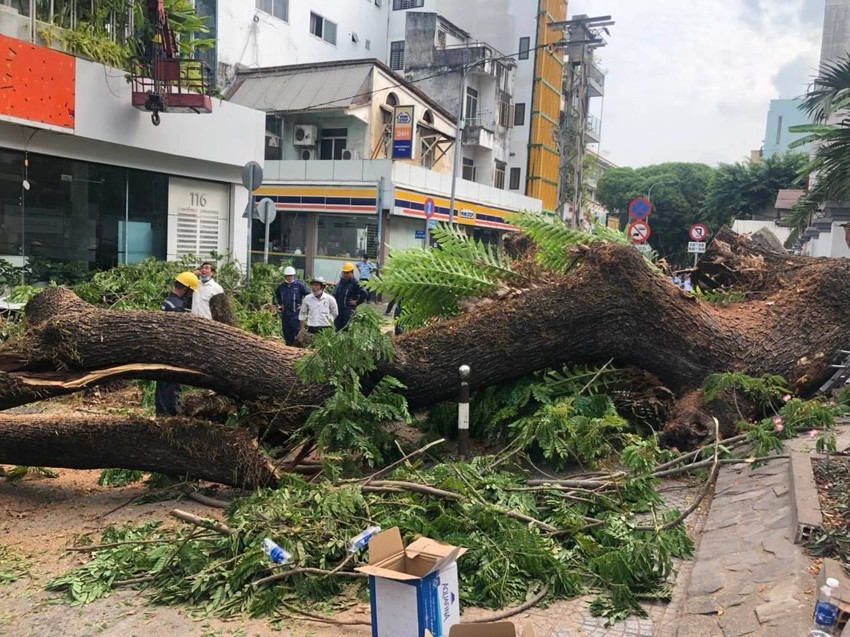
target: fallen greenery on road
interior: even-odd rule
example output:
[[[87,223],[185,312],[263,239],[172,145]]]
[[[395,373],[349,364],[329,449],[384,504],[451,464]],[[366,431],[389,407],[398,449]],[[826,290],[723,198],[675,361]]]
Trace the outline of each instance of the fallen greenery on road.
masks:
[[[373,523],[385,528],[399,526],[408,540],[420,534],[470,549],[459,561],[462,599],[465,605],[498,608],[520,604],[547,585],[550,599],[571,597],[586,591],[598,591],[597,608],[616,618],[640,611],[639,599],[666,595],[674,557],[689,557],[693,548],[681,524],[665,530],[662,525],[677,515],[674,510],[658,516],[655,530],[638,530],[637,517],[657,509],[661,502],[652,473],[660,450],[652,443],[642,440],[624,452],[623,459],[630,473],[616,488],[565,488],[559,485],[529,487],[526,473],[494,469],[491,456],[468,463],[439,461],[429,467],[409,461],[381,479],[310,483],[297,476],[286,476],[277,489],[259,491],[230,505],[224,522],[234,532],[225,536],[192,527],[171,532],[157,523],[109,529],[102,537],[103,544],[124,543],[92,552],[92,560],[49,583],[52,590],[64,590],[72,604],[88,603],[126,582],[144,586],[155,603],[182,603],[224,616],[242,612],[255,616],[275,614],[284,602],[317,611],[335,610],[363,598],[366,589],[351,570],[367,557],[361,553],[350,559],[345,547],[348,539]],[[284,568],[272,566],[260,548],[263,537],[271,537],[295,557],[291,576],[259,586],[252,583]],[[301,572],[303,568],[320,569],[314,573]]]
[[[29,566],[28,561],[21,556],[11,548],[0,545],[0,585],[9,584],[21,578],[27,573]]]

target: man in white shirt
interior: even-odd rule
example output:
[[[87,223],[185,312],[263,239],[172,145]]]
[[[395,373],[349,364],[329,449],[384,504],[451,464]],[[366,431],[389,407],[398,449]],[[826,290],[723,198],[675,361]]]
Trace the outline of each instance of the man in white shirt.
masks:
[[[335,320],[339,313],[336,300],[324,290],[326,283],[323,277],[314,276],[310,281],[311,294],[303,299],[299,315],[302,331],[305,327],[309,333],[314,334],[324,329],[333,328]]]
[[[192,314],[201,317],[212,320],[212,316],[210,306],[210,299],[215,296],[224,292],[223,288],[219,284],[212,279],[216,271],[209,262],[204,262],[197,272],[200,283],[198,290],[193,296],[192,305]]]

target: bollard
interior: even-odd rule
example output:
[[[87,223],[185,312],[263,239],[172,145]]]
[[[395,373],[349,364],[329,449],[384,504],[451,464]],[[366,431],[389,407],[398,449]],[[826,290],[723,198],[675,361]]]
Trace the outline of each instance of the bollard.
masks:
[[[458,450],[460,455],[465,458],[468,456],[469,448],[469,402],[470,398],[469,379],[471,371],[469,365],[461,365],[458,370],[461,379],[458,402]]]

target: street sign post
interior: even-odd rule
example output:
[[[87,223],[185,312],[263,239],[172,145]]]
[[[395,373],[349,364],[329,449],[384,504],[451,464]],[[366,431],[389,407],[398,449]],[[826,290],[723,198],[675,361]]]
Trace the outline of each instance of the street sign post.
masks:
[[[704,242],[695,242],[693,241],[688,243],[688,252],[698,254],[705,253],[707,244]]]
[[[264,259],[264,263],[268,263],[270,226],[272,222],[276,219],[277,211],[275,202],[269,198],[263,198],[258,205],[258,218],[265,226]]]
[[[709,229],[706,224],[700,223],[695,223],[690,227],[689,232],[689,236],[692,241],[696,242],[700,242],[704,241],[709,234]]]
[[[629,225],[627,233],[633,243],[638,244],[643,244],[649,239],[651,232],[649,224],[643,221],[634,221]]]
[[[426,220],[425,237],[425,247],[430,246],[430,229],[436,226],[436,221],[433,217],[435,210],[435,202],[431,197],[425,199],[424,204],[424,211]]]
[[[645,220],[652,213],[652,204],[646,197],[638,197],[629,202],[628,210],[630,217],[639,221]]]
[[[636,244],[634,247],[639,251],[645,255],[652,252],[652,248],[649,244],[643,243],[645,244]]]
[[[256,161],[250,161],[244,165],[242,172],[242,182],[244,186],[249,192],[249,198],[245,213],[248,220],[247,245],[246,276],[246,282],[250,281],[251,271],[252,226],[253,220],[253,203],[254,201],[253,192],[259,188],[263,180],[263,169]]]

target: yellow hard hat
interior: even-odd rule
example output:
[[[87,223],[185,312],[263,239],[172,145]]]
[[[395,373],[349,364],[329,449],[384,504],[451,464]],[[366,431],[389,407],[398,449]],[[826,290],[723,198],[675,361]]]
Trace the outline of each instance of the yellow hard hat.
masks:
[[[355,270],[355,266],[353,263],[349,262],[345,262],[342,267],[341,271],[345,273],[346,272],[352,272]]]
[[[184,271],[179,274],[175,277],[175,280],[185,286],[190,288],[194,291],[197,291],[199,286],[199,280],[197,276],[193,273],[188,271]]]

